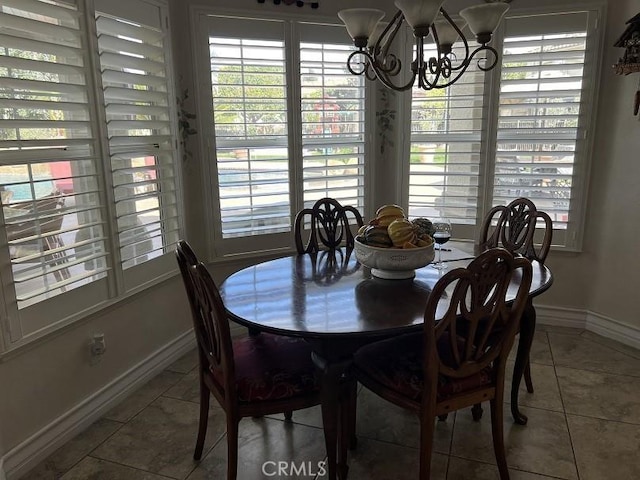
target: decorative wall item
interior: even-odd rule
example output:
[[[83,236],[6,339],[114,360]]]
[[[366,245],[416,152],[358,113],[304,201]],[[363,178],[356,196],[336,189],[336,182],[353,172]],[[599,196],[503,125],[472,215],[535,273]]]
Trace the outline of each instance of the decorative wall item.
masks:
[[[640,13],[639,13],[625,23],[628,26],[619,39],[615,42],[614,46],[626,49],[624,54],[613,67],[616,74],[623,75],[627,75],[631,73],[640,73]],[[638,90],[635,95],[634,110],[634,115],[640,114],[640,80],[639,78]]]
[[[306,5],[310,5],[312,9],[317,9],[319,6],[319,1],[312,1],[292,0],[273,0],[273,3],[276,5],[283,3],[286,5],[290,5],[294,4],[299,7],[302,7]],[[258,0],[258,3],[266,3],[266,0]]]
[[[197,134],[197,130],[191,125],[191,121],[195,119],[196,115],[189,112],[186,108],[185,102],[189,97],[188,89],[183,89],[180,95],[176,98],[178,109],[178,122],[180,145],[181,143],[183,161],[185,162],[192,157],[192,153],[188,147],[188,140],[190,136]]]

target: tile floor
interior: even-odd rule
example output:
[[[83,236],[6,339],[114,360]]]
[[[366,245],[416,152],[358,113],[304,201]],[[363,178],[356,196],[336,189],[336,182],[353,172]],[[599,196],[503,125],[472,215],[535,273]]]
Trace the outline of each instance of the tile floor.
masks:
[[[514,425],[509,414],[505,415],[505,439],[512,480],[576,479],[583,480],[640,480],[640,352],[588,332],[550,327],[538,329],[532,353],[532,373],[536,390],[535,394],[521,393],[521,406],[530,419],[527,426]],[[28,479],[99,480],[224,479],[226,456],[223,414],[217,406],[211,408],[205,453],[200,463],[192,460],[198,416],[198,397],[195,353],[191,353],[172,365],[77,437],[62,447],[23,478]],[[318,464],[325,455],[319,408],[294,413],[293,424],[285,423],[282,416],[243,420],[240,425],[239,479],[320,478]],[[350,456],[350,480],[401,480],[416,479],[418,462],[418,426],[413,416],[381,400],[366,390],[360,390],[358,411],[358,447]],[[498,480],[492,447],[488,414],[479,422],[472,422],[470,411],[463,409],[437,425],[431,477],[438,480]],[[264,461],[295,461],[298,473],[288,476],[275,474],[273,463],[266,465],[266,474],[262,472]]]

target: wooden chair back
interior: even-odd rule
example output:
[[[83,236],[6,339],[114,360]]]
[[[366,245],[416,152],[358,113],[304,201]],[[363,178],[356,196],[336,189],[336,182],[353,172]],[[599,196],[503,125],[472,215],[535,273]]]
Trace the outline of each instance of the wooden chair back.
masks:
[[[506,205],[495,206],[488,212],[481,229],[480,245],[482,250],[493,248],[500,246],[513,253],[520,254],[531,260],[536,260],[544,263],[550,249],[553,232],[553,224],[550,216],[546,213],[538,210],[533,202],[526,198],[519,198]],[[534,236],[539,219],[544,222],[544,236],[539,248],[535,246]]]
[[[342,206],[337,200],[330,198],[324,198],[317,201],[312,208],[305,208],[296,215],[294,227],[295,242],[298,253],[312,253],[317,252],[324,248],[333,249],[338,247],[344,242],[347,247],[354,247],[354,235],[349,227],[355,223],[359,228],[364,223],[361,215],[353,206]],[[303,238],[306,219],[310,218],[311,227],[308,240],[304,242]]]
[[[208,378],[208,383],[218,391],[212,391],[224,405],[231,405],[236,402],[235,393],[233,350],[229,324],[224,305],[218,290],[205,265],[198,261],[193,251],[185,241],[180,241],[176,249],[176,254],[191,307],[194,329],[197,342],[200,360],[200,367]],[[215,380],[222,378],[222,382]]]
[[[468,267],[455,269],[447,273],[437,282],[428,298],[424,319],[425,333],[425,392],[436,391],[440,376],[456,379],[474,376],[488,367],[495,369],[492,377],[493,385],[502,387],[505,363],[519,327],[520,318],[525,307],[532,278],[532,267],[530,261],[522,257],[515,257],[505,249],[495,248],[486,251],[471,262]],[[515,299],[509,307],[505,301],[511,280],[517,275],[520,280]]]

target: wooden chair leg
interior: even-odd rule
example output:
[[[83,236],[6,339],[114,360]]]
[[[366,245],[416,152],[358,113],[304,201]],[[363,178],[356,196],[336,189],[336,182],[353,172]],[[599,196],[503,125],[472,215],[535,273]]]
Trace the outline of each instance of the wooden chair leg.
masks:
[[[442,414],[444,415],[439,415],[438,418],[439,421],[444,422],[447,420],[448,416],[448,414]]]
[[[293,413],[292,411],[285,411],[284,414],[285,421],[292,421],[292,417]]]
[[[482,417],[483,413],[482,405],[479,403],[473,406],[471,411],[472,413],[472,417],[474,421],[480,421]]]
[[[433,437],[435,429],[435,421],[434,416],[422,415],[420,419],[421,428],[420,433],[420,447],[419,451],[420,465],[419,480],[430,480],[431,462],[433,443]]]
[[[499,470],[500,480],[509,480],[509,475],[505,451],[503,425],[503,403],[501,394],[496,394],[496,398],[490,401],[492,430],[494,452],[497,464]]]
[[[227,480],[236,480],[237,476],[238,452],[238,436],[239,424],[238,419],[232,417],[227,413],[227,449],[228,453],[227,458]]]
[[[208,420],[210,393],[207,387],[201,382],[200,391],[200,406],[199,427],[195,450],[193,456],[194,460],[200,460],[203,450],[207,430]]]
[[[357,445],[356,425],[357,417],[357,397],[358,383],[354,378],[349,387],[348,398],[348,415],[347,432],[349,449],[354,450]]]
[[[528,393],[534,393],[534,390],[532,382],[530,365],[530,361],[529,359],[525,368],[524,375],[524,376],[526,387]]]

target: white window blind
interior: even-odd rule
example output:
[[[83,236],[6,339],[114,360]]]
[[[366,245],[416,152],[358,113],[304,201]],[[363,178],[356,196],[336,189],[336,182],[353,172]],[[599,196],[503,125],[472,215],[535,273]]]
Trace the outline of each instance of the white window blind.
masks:
[[[153,25],[146,25],[129,19],[96,12],[96,20],[101,70],[108,134],[108,144],[110,153],[121,264],[125,270],[173,250],[179,236],[180,223],[178,213],[177,182],[174,167],[176,153],[172,135],[171,108],[173,103],[165,58],[168,41],[160,21]],[[151,12],[158,11],[157,7],[147,5]],[[150,17],[157,19],[160,15],[149,13]]]
[[[22,309],[105,276],[107,271],[104,229],[98,183],[97,155],[88,96],[85,33],[82,27],[81,12],[74,1],[4,0],[0,4],[0,147],[0,186],[4,227],[10,261],[13,292],[9,292],[8,306]],[[30,329],[21,324],[22,332],[12,331],[12,339],[27,335]]]
[[[480,172],[480,155],[486,118],[483,102],[485,89],[485,73],[479,70],[473,61],[466,73],[453,85],[445,89],[436,89],[425,91],[417,87],[412,88],[409,175],[409,216],[433,218],[441,215],[449,218],[453,223],[461,225],[475,225],[477,220],[477,206]],[[464,58],[464,50],[458,46],[453,49],[457,58]],[[429,55],[436,55],[435,50],[430,50]]]
[[[541,209],[551,216],[555,229],[566,229],[571,205],[577,151],[585,137],[584,122],[586,76],[585,59],[587,40],[587,14],[577,14],[537,17],[537,28],[532,28],[530,19],[513,19],[508,21],[502,56],[494,183],[493,188],[493,204],[504,204],[520,196],[528,197]]]
[[[344,205],[349,205],[364,211],[365,104],[365,77],[352,75],[346,68],[347,57],[353,49],[351,43],[338,44],[302,42],[300,48],[301,112],[303,158],[304,206],[310,207],[319,199],[326,197],[334,198]]]
[[[209,45],[216,148],[221,230],[222,239],[290,231],[291,223],[288,129],[287,88],[284,40],[278,39],[279,34],[259,36],[259,32],[249,34],[246,28],[238,32],[238,36],[209,36]]]

